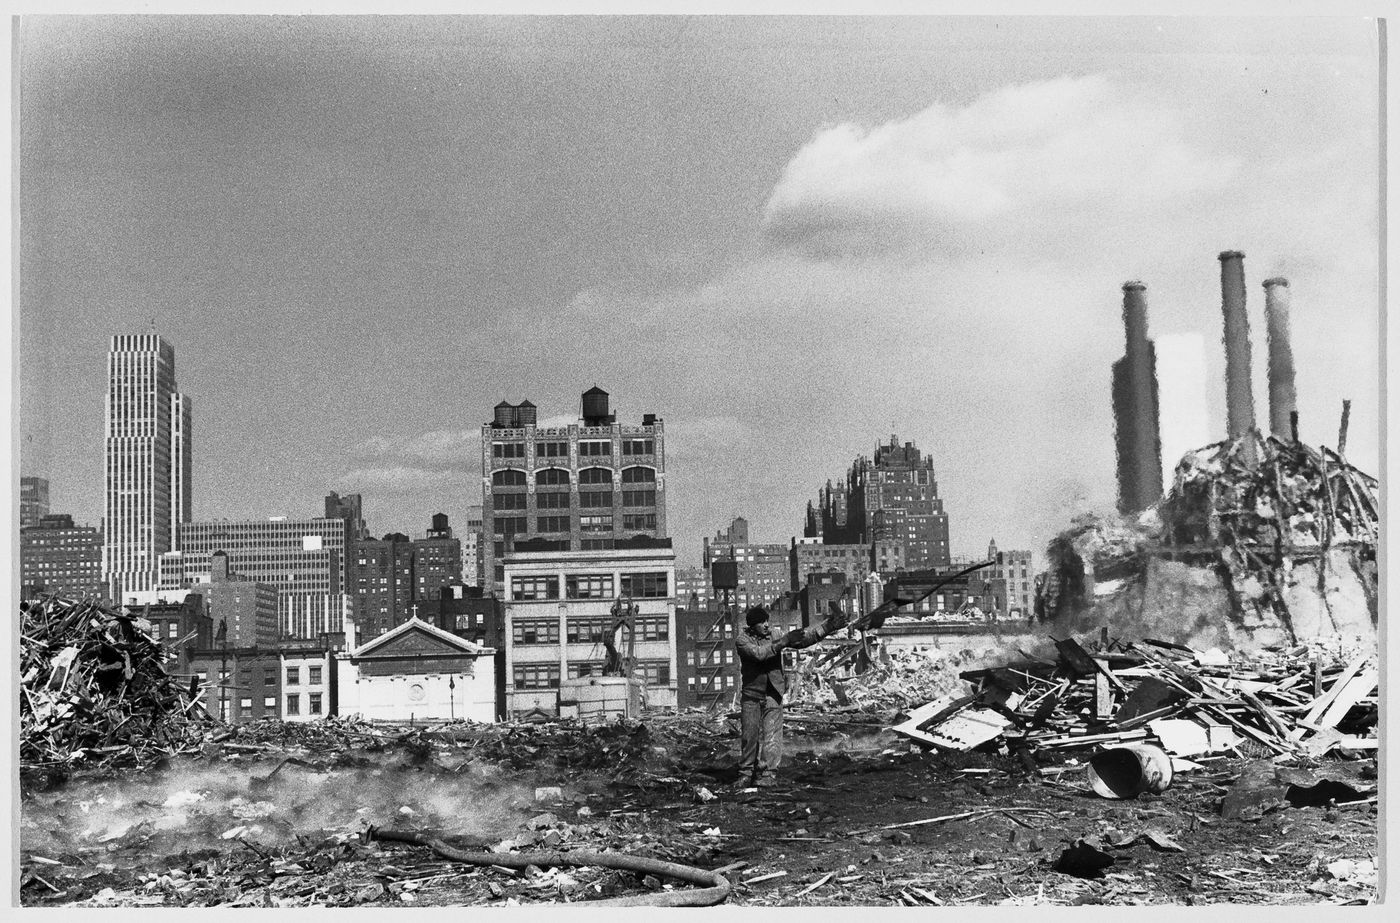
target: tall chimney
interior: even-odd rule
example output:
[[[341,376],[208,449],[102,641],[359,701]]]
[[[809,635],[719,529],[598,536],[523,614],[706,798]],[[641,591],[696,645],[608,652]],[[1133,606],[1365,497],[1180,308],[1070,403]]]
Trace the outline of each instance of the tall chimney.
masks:
[[[1154,348],[1147,335],[1145,284],[1134,281],[1123,284],[1123,313],[1126,341],[1125,356],[1113,365],[1113,402],[1119,491],[1118,508],[1125,515],[1132,515],[1142,511],[1160,499],[1163,482]]]
[[[1246,293],[1243,268],[1243,252],[1226,251],[1219,254],[1221,266],[1222,303],[1224,319],[1224,343],[1226,358],[1226,392],[1228,438],[1232,441],[1241,440],[1244,461],[1252,468],[1257,463],[1257,446],[1253,435],[1255,424],[1251,377],[1251,349],[1246,304]]]
[[[1263,282],[1266,294],[1266,328],[1268,344],[1268,375],[1270,430],[1275,437],[1286,441],[1292,437],[1291,415],[1296,411],[1296,396],[1294,362],[1291,344],[1290,320],[1291,292],[1286,278],[1271,278]]]

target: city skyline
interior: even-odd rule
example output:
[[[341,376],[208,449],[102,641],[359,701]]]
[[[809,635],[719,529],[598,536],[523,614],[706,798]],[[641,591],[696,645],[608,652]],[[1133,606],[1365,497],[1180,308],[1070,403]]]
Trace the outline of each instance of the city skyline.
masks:
[[[177,349],[181,387],[199,406],[193,519],[315,516],[328,490],[362,494],[371,532],[413,531],[439,511],[461,524],[480,499],[480,431],[498,400],[567,409],[593,384],[617,397],[619,420],[652,411],[668,424],[668,516],[680,563],[698,560],[701,538],[743,514],[760,542],[800,536],[807,500],[893,433],[932,457],[955,555],[977,556],[988,542],[1036,551],[1080,509],[1113,510],[1116,490],[1109,371],[1122,350],[1121,283],[1145,282],[1153,337],[1198,334],[1207,344],[1209,439],[1225,435],[1217,252],[1244,250],[1259,405],[1263,406],[1263,279],[1291,279],[1302,438],[1334,445],[1342,399],[1352,400],[1348,458],[1379,474],[1375,28],[1363,19],[774,19],[667,17],[620,19],[69,18],[25,17],[19,29],[19,471],[49,479],[52,509],[95,524],[101,519],[102,353],[108,338],[153,329]]]

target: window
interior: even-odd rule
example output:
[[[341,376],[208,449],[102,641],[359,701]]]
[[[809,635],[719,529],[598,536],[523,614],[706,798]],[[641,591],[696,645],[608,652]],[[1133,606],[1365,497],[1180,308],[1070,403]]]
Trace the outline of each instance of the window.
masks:
[[[496,517],[494,521],[495,533],[507,538],[526,532],[527,519],[525,516],[514,516],[510,517]]]
[[[566,580],[566,594],[568,599],[586,599],[609,598],[613,597],[613,579],[611,575],[567,575]]]
[[[252,718],[252,698],[240,698],[239,709],[240,717],[247,718]]]
[[[584,532],[611,532],[613,528],[613,514],[596,514],[580,516],[580,529]]]
[[[322,693],[311,693],[309,696],[309,713],[315,715],[320,715],[322,712]]]
[[[520,645],[555,644],[559,643],[559,628],[557,620],[551,619],[517,619],[512,622],[512,634],[514,643]]]
[[[624,531],[645,530],[654,530],[656,526],[656,513],[623,513],[623,527]]]
[[[634,573],[621,575],[621,596],[633,598],[663,598],[669,596],[667,575],[664,571],[652,573]]]
[[[275,696],[265,696],[263,706],[264,712],[269,713],[275,712],[277,701]]]
[[[613,494],[612,490],[600,491],[586,491],[580,490],[580,508],[596,509],[601,508],[611,508],[613,504]]]
[[[524,577],[512,577],[511,584],[511,600],[534,600],[557,599],[559,595],[559,589],[558,578],[553,576],[528,576]]]
[[[509,459],[524,458],[525,454],[525,446],[523,442],[493,442],[492,447],[493,457],[497,459]]]
[[[286,696],[286,713],[289,715],[300,715],[300,696],[297,694],[290,694]]]
[[[496,510],[522,510],[526,508],[526,495],[523,493],[495,493],[493,496],[493,508]]]
[[[571,482],[569,470],[560,468],[546,468],[536,472],[536,486],[569,486]]]
[[[693,641],[696,639],[696,633],[697,629],[695,625],[691,624],[684,627],[684,636],[686,640]]]
[[[611,457],[612,453],[612,445],[611,441],[581,441],[579,443],[579,455],[582,457]]]
[[[178,624],[174,621],[167,623],[167,638],[172,640],[177,637],[178,629]]]
[[[578,480],[580,485],[611,485],[613,481],[613,472],[606,468],[587,468],[579,472]]]
[[[615,548],[615,541],[611,538],[604,538],[600,539],[582,539],[580,543],[580,550],[606,550]]]
[[[555,664],[531,664],[515,665],[513,671],[513,679],[515,687],[523,689],[535,689],[558,688],[560,677],[559,665]]]
[[[196,676],[201,686],[207,684],[208,679],[208,675],[207,671],[196,671]]]
[[[624,484],[650,484],[654,485],[656,481],[656,475],[654,469],[643,467],[632,467],[622,470],[621,479]]]
[[[536,446],[536,456],[546,458],[564,458],[568,456],[568,443],[565,441],[537,441]]]
[[[599,676],[603,675],[603,664],[592,662],[579,662],[575,663],[571,662],[568,667],[568,674],[569,678],[574,679],[591,676]]]
[[[649,455],[654,453],[654,441],[651,439],[629,439],[622,442],[622,451],[624,455]]]
[[[286,685],[298,685],[300,672],[299,667],[291,666],[286,669]]]
[[[670,665],[668,661],[643,661],[638,663],[634,675],[643,679],[645,685],[652,686],[661,686],[668,685],[670,681]]]
[[[656,490],[631,490],[623,489],[622,494],[624,507],[643,507],[656,505]]]
[[[636,619],[637,640],[646,641],[664,641],[669,640],[669,619],[665,616],[644,616]]]
[[[319,665],[313,665],[308,667],[309,676],[308,679],[308,684],[313,685],[320,685],[322,682],[322,667]]]
[[[264,670],[263,684],[266,686],[271,686],[276,684],[276,672],[275,668],[269,667]]]
[[[507,469],[494,472],[492,476],[492,482],[494,486],[501,487],[522,487],[526,486],[527,480],[526,475],[521,471],[514,469]]]
[[[557,516],[541,516],[537,518],[537,531],[544,533],[568,532],[570,528],[570,517],[567,515]]]
[[[566,491],[553,491],[547,492],[542,490],[536,494],[536,505],[538,509],[569,509],[571,505],[570,494]]]
[[[611,624],[611,618],[578,618],[567,620],[567,643],[601,643]]]

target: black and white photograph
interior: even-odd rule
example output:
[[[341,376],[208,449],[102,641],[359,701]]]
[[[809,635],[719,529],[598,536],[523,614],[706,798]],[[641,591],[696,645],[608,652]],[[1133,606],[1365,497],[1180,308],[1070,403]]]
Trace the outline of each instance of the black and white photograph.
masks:
[[[10,600],[10,906],[30,915],[52,908],[412,909],[805,908],[1177,908],[1194,913],[1380,914],[1386,885],[1384,726],[1388,25],[1377,4],[1087,5],[1086,10],[876,2],[859,6],[472,5],[18,6],[11,20]]]

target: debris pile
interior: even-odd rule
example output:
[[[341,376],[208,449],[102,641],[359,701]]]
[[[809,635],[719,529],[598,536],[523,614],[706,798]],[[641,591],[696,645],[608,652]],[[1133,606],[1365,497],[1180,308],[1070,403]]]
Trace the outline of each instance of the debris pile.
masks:
[[[1321,636],[1374,638],[1377,619],[1378,482],[1330,450],[1270,436],[1259,440],[1258,462],[1247,461],[1244,439],[1218,443],[1187,454],[1178,464],[1171,493],[1133,522],[1087,515],[1079,517],[1047,546],[1048,569],[1037,589],[1037,616],[1070,631],[1098,624],[1134,624],[1159,633],[1176,630],[1173,640],[1251,649],[1283,641],[1294,644]]]
[[[877,644],[871,638],[864,638],[839,644],[808,659],[795,676],[797,680],[789,691],[788,700],[795,705],[821,708],[848,707],[855,711],[870,713],[904,710],[965,686],[957,671],[961,659],[954,655],[933,656]]]
[[[948,750],[969,750],[995,741],[1018,755],[1030,769],[1030,753],[1152,742],[1179,758],[1224,752],[1243,757],[1318,758],[1331,751],[1376,750],[1378,668],[1374,651],[1349,655],[1337,648],[1298,647],[1232,656],[1215,649],[1203,652],[1170,642],[1100,643],[1089,651],[1071,638],[1055,642],[1060,654],[1056,662],[1033,659],[961,674],[973,687],[966,694],[942,696],[916,709],[893,731],[925,745]]]
[[[196,751],[211,720],[164,668],[168,653],[152,632],[150,622],[102,607],[93,601],[75,601],[44,595],[21,605],[20,696],[20,757],[22,772],[53,772],[78,764],[145,766],[174,754]]]

